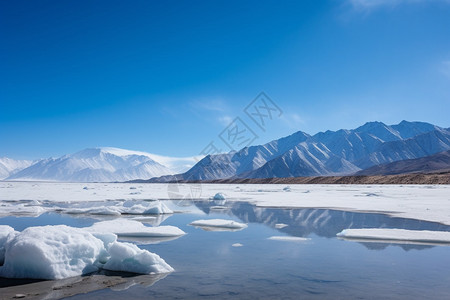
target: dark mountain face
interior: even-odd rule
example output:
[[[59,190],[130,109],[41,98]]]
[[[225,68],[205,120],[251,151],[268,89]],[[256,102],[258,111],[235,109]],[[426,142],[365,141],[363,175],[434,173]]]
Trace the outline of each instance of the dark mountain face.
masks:
[[[450,151],[445,151],[433,155],[420,158],[414,159],[403,160],[387,164],[378,165],[358,172],[354,175],[392,175],[410,173],[420,172],[425,173],[429,172],[446,171],[450,171]]]

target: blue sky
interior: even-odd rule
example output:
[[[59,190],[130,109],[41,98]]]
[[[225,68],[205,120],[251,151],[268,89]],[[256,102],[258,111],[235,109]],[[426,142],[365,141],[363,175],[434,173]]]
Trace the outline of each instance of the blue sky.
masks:
[[[425,121],[449,128],[450,91],[450,1],[401,0],[261,1],[109,1],[1,1],[0,7],[0,155],[16,158],[40,158],[71,153],[87,147],[110,146],[174,156],[198,155],[210,141],[220,141],[217,136],[233,118],[240,117],[259,136],[253,144],[260,144],[301,130],[311,134],[329,129],[354,128],[368,121],[378,120],[390,124],[397,123],[404,119]],[[282,116],[272,119],[263,132],[242,111],[262,90],[283,110]]]

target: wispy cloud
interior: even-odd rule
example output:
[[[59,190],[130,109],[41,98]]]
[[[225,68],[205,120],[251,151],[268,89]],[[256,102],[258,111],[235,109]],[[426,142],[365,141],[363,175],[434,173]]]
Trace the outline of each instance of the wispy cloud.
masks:
[[[227,115],[223,115],[225,116],[221,116],[216,119],[219,121],[220,125],[221,124],[224,126],[228,126],[233,120],[233,118]]]
[[[199,110],[213,111],[216,112],[225,112],[229,110],[228,105],[223,101],[219,99],[209,99],[207,100],[199,100],[191,101],[190,104],[191,108]]]
[[[189,102],[190,110],[195,114],[206,121],[220,124],[222,126],[227,126],[231,123],[233,119],[230,115],[233,115],[233,110],[227,102],[219,98],[213,99],[205,99],[197,100]]]
[[[289,128],[298,130],[299,127],[305,124],[305,121],[299,114],[295,113],[284,113],[281,117],[281,119]]]
[[[348,0],[348,2],[353,8],[357,10],[366,11],[378,8],[384,7],[388,7],[392,8],[403,4],[411,4],[436,2],[440,2],[449,3],[450,5],[450,0]]]
[[[450,79],[450,60],[446,61],[443,61],[441,64],[440,70],[442,74],[443,74]]]

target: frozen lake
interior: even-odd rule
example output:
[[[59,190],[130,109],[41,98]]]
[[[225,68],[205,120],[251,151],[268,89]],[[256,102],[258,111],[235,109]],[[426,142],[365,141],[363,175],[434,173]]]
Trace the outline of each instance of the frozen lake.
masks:
[[[73,299],[91,299],[156,298],[284,298],[288,299],[309,298],[319,299],[354,298],[369,299],[376,298],[399,299],[447,299],[450,292],[450,248],[445,241],[438,243],[369,240],[345,240],[335,236],[344,229],[359,228],[390,228],[437,232],[450,232],[450,226],[444,222],[429,221],[433,217],[444,217],[448,210],[438,215],[436,206],[429,215],[406,207],[403,213],[388,211],[365,211],[366,207],[380,205],[374,202],[360,207],[350,206],[352,199],[340,207],[323,208],[323,202],[317,201],[319,208],[313,208],[303,195],[323,195],[327,189],[338,198],[353,196],[358,200],[363,197],[364,201],[375,202],[379,199],[408,203],[401,195],[402,187],[316,186],[291,186],[289,192],[281,186],[215,186],[202,187],[208,194],[193,201],[164,199],[160,201],[176,213],[156,216],[147,216],[145,226],[171,225],[179,228],[187,234],[173,239],[143,238],[119,238],[133,243],[162,257],[175,271],[169,274],[132,276],[124,273],[112,273],[52,281],[0,279],[0,294],[6,298],[20,293],[27,294],[27,298],[58,298],[72,295]],[[88,227],[100,221],[143,217],[138,215],[104,216],[87,213],[89,209],[101,206],[122,207],[125,200],[139,202],[146,198],[162,199],[163,193],[152,195],[147,186],[131,188],[127,185],[105,185],[109,189],[119,189],[128,195],[140,190],[142,198],[134,199],[106,198],[102,200],[95,197],[75,200],[49,194],[45,201],[45,193],[36,193],[34,199],[18,194],[30,191],[17,191],[17,196],[5,200],[5,195],[14,195],[10,191],[3,193],[8,183],[2,183],[4,190],[0,192],[3,208],[0,225],[9,225],[19,232],[30,226],[65,224],[74,227]],[[421,192],[429,207],[448,201],[448,187],[404,187],[404,195],[416,194],[411,199],[411,206],[419,205]],[[248,224],[242,229],[194,227],[188,224],[201,219],[223,219]],[[96,186],[68,185],[69,191],[102,193],[101,189]],[[227,200],[212,200],[207,196],[214,196],[215,192],[224,192]],[[16,212],[10,207],[19,205],[24,208]],[[74,208],[78,209],[76,215],[67,211]],[[295,198],[300,202],[298,207],[293,206]],[[411,217],[423,213],[423,219]],[[24,182],[10,188],[24,187]],[[44,190],[49,189],[50,184],[44,184]],[[97,276],[102,280],[89,281]],[[277,200],[280,207],[272,207]],[[268,206],[269,196],[274,198]],[[37,210],[28,207],[44,207]]]

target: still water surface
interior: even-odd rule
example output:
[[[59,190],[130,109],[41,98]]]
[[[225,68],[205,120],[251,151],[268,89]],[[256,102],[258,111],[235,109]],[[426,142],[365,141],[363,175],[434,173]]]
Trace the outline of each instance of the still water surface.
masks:
[[[217,210],[217,203],[198,201],[183,209],[188,212],[174,214],[162,221],[161,225],[175,225],[188,234],[178,239],[154,244],[138,243],[141,248],[157,253],[177,271],[168,275],[135,285],[141,276],[137,276],[130,284],[113,289],[107,288],[71,297],[75,299],[174,298],[191,299],[196,298],[215,299],[219,298],[260,299],[266,298],[283,299],[450,299],[450,247],[444,246],[355,242],[337,239],[335,234],[346,228],[398,228],[418,230],[439,230],[450,231],[450,227],[436,223],[391,217],[381,214],[348,212],[319,209],[291,209],[259,208],[244,202],[229,203]],[[29,226],[65,224],[76,227],[89,226],[100,219],[92,216],[78,216],[49,213],[36,217],[0,217],[0,224],[7,224],[20,231]],[[212,218],[231,219],[248,224],[248,228],[238,231],[208,231],[187,225],[192,221]],[[269,240],[270,236],[294,236],[310,238],[306,241],[291,241]],[[287,224],[285,228],[277,228],[276,224]]]

